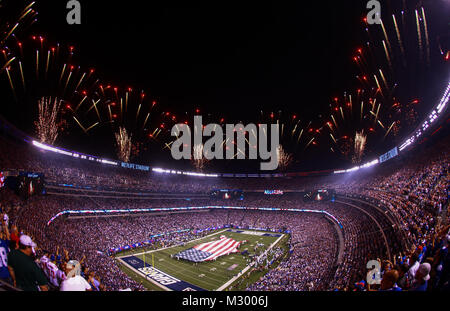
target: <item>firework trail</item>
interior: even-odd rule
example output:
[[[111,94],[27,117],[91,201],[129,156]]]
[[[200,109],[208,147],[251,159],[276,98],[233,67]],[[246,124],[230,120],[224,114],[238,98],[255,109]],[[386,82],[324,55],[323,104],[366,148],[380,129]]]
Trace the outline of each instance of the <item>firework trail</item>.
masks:
[[[406,55],[405,57],[405,52],[400,32],[395,15],[394,13],[392,16],[393,17],[393,21],[397,37],[399,46],[400,48],[403,61],[404,66],[406,66],[406,60],[405,62]]]
[[[47,96],[57,97],[62,101],[61,114],[70,124],[87,134],[100,127],[110,127],[113,136],[120,132],[120,127],[127,129],[128,134],[136,141],[132,148],[133,153],[138,153],[144,143],[163,141],[170,133],[170,126],[179,119],[173,114],[158,109],[157,101],[148,97],[144,91],[135,90],[133,87],[119,88],[103,82],[97,75],[94,68],[87,69],[74,65],[76,61],[75,47],[49,42],[44,36],[34,35],[23,41],[15,40],[3,53],[5,59],[12,59],[4,72],[11,89],[12,95],[18,104],[14,105],[15,113],[20,115],[23,110],[36,111],[35,103],[29,99]]]
[[[421,10],[423,23],[424,29],[426,46],[427,56],[427,62],[429,65],[431,61],[430,50],[430,44],[429,37],[428,26],[427,22],[424,8],[422,6]]]
[[[12,13],[11,7],[14,1],[6,1],[5,0],[6,4],[0,4],[0,48],[4,48],[8,41],[20,30],[25,30],[35,22],[37,13],[33,8],[35,1],[29,2],[21,11],[16,13]]]
[[[198,144],[193,146],[193,154],[191,160],[191,162],[194,167],[197,171],[202,171],[205,166],[209,161],[203,154],[204,146],[203,144]]]
[[[380,75],[383,82],[383,87],[376,79],[373,87],[369,89],[358,89],[353,93],[348,92],[341,97],[336,97],[331,105],[331,109],[328,121],[324,124],[322,132],[330,138],[331,147],[332,151],[340,153],[351,161],[353,151],[351,147],[356,143],[355,138],[357,133],[364,131],[368,141],[375,143],[380,143],[389,137],[394,138],[398,136],[401,122],[411,125],[416,121],[417,114],[415,110],[418,101],[401,104],[397,98],[390,92],[381,93],[380,89],[386,86],[387,82],[382,71],[380,69]]]
[[[322,133],[323,127],[320,123],[309,120],[302,120],[299,118],[297,113],[284,114],[281,110],[277,113],[273,112],[265,112],[261,110],[260,113],[260,118],[259,122],[263,124],[278,124],[280,129],[280,145],[289,146],[289,151],[294,153],[297,151],[303,151],[312,145],[316,145],[315,138]],[[263,135],[268,135],[264,131]]]
[[[31,2],[23,8],[20,13],[11,13],[10,8],[12,1],[6,1],[6,4],[0,3],[0,48],[5,59],[5,64],[1,67],[0,73],[5,71],[15,100],[17,100],[17,97],[10,71],[11,71],[10,65],[16,60],[16,57],[7,54],[7,44],[13,39],[15,39],[15,33],[17,33],[19,29],[23,30],[34,22],[37,12],[32,8],[35,2]]]
[[[122,88],[111,86],[100,79],[93,68],[83,68],[77,65],[76,47],[49,41],[48,36],[40,35],[31,35],[21,36],[24,31],[36,21],[37,13],[34,9],[34,2],[29,2],[18,10],[18,0],[3,0],[0,4],[0,78],[7,82],[11,91],[9,95],[16,104],[11,106],[6,113],[20,118],[21,122],[32,127],[40,112],[36,101],[41,98],[59,98],[59,117],[65,122],[68,129],[72,127],[77,132],[81,131],[86,134],[95,135],[95,129],[110,127],[113,136],[124,134],[123,129],[127,131],[128,135],[135,141],[131,148],[131,155],[137,154],[148,143],[159,143],[170,137],[170,126],[180,119],[173,113],[161,110],[156,99],[146,95],[145,92],[128,86]]]
[[[39,100],[38,105],[38,116],[37,121],[34,122],[35,126],[36,134],[40,142],[48,144],[53,145],[57,138],[59,134],[60,130],[62,124],[59,119],[59,114],[61,103],[60,99],[54,98],[52,101],[52,97],[46,98],[44,97]]]
[[[354,153],[352,159],[353,163],[357,164],[361,163],[365,150],[367,141],[367,137],[364,133],[364,131],[362,131],[356,133],[354,141]]]
[[[137,156],[140,152],[148,149],[151,144],[156,144],[164,147],[161,149],[170,148],[171,143],[167,143],[168,139],[171,139],[171,126],[175,125],[179,119],[175,114],[168,111],[163,111],[157,101],[153,98],[148,97],[145,92],[131,87],[121,88],[109,85],[101,84],[98,86],[101,104],[99,105],[93,102],[89,109],[94,109],[98,115],[98,119],[109,125],[114,135],[122,128],[127,130],[128,134],[132,135],[135,143],[132,145],[133,155]]]
[[[421,2],[411,1],[407,5],[405,1],[401,10],[401,19],[397,19],[395,10],[390,14],[390,18],[383,21],[380,27],[364,25],[369,40],[364,47],[358,47],[353,58],[359,72],[356,76],[358,83],[355,90],[345,92],[343,96],[335,97],[330,106],[329,118],[323,124],[333,152],[342,154],[346,159],[358,161],[364,155],[357,151],[362,144],[364,132],[364,147],[369,146],[372,151],[376,146],[387,141],[395,142],[398,137],[406,134],[417,125],[421,99],[427,93],[422,86],[428,76],[436,73],[430,68],[431,61],[429,57],[438,53],[431,53],[434,46],[430,44],[430,26],[427,22],[426,13],[426,7],[421,7]],[[440,49],[440,54],[444,55],[441,43],[438,36],[436,49]],[[424,62],[424,49],[426,49],[426,59]]]
[[[418,12],[419,11],[415,10],[416,23],[416,27],[417,31],[418,39],[420,53],[420,57],[422,60],[423,54],[423,50],[422,35],[421,30],[419,17]]]
[[[129,162],[131,157],[132,145],[132,136],[128,134],[127,130],[125,128],[121,127],[120,127],[117,133],[115,133],[116,142],[117,146],[117,155],[120,160],[124,162]]]
[[[86,104],[93,100],[98,103],[100,98],[96,90],[98,81],[94,74],[94,69],[83,71],[80,66],[76,66],[69,63],[69,58],[73,58],[74,47],[62,48],[59,43],[52,44],[42,36],[34,35],[24,41],[14,38],[3,51],[4,58],[16,60],[9,64],[5,71],[14,98],[17,104],[13,106],[16,114],[21,114],[24,109],[32,112],[37,111],[34,99],[44,97],[57,97],[63,102],[61,106],[63,118],[75,121],[74,125],[87,132],[99,125],[101,121],[92,116],[86,114],[90,111]]]
[[[285,152],[281,144],[277,148],[277,149],[278,169],[281,171],[286,171],[290,166],[293,162],[293,155],[290,153]]]

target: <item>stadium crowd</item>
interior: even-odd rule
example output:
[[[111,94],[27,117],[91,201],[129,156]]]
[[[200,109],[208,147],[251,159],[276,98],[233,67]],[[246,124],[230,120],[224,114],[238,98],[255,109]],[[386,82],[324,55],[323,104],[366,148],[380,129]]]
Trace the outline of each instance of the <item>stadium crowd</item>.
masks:
[[[212,189],[225,188],[253,190],[262,189],[296,189],[333,188],[343,195],[335,202],[304,202],[298,199],[283,197],[248,197],[243,201],[232,201],[234,205],[250,207],[281,207],[288,209],[324,210],[335,216],[342,225],[342,238],[338,234],[335,226],[322,216],[289,212],[227,210],[149,215],[130,215],[123,217],[59,218],[48,227],[47,222],[51,217],[64,210],[121,209],[156,207],[160,208],[180,206],[180,200],[138,200],[124,196],[114,199],[99,198],[69,194],[41,196],[33,196],[24,201],[8,188],[0,188],[0,199],[2,226],[0,243],[2,259],[0,278],[26,290],[126,290],[144,290],[144,286],[126,275],[108,251],[112,248],[148,240],[152,234],[188,230],[155,238],[149,248],[176,245],[206,234],[195,230],[222,226],[226,224],[243,227],[277,228],[291,231],[290,252],[275,269],[271,270],[255,283],[248,286],[248,290],[448,290],[450,264],[448,254],[449,232],[448,222],[449,164],[449,146],[446,141],[398,163],[388,164],[374,172],[356,174],[350,179],[346,176],[335,176],[320,178],[262,180],[258,179],[194,179],[167,177],[153,177],[150,173],[111,168],[42,151],[29,150],[1,138],[0,145],[10,151],[7,157],[0,158],[0,169],[18,169],[44,173],[49,182],[93,186],[97,188],[142,190],[165,193],[209,193]],[[230,205],[230,201],[211,199],[195,200],[183,201],[183,206]],[[367,278],[367,263],[371,260],[379,261],[381,269],[371,279]],[[367,203],[351,209],[346,199],[355,198]],[[378,209],[393,215],[396,224],[390,224]],[[34,280],[30,280],[22,271],[33,271]],[[38,264],[36,268],[30,261]]]

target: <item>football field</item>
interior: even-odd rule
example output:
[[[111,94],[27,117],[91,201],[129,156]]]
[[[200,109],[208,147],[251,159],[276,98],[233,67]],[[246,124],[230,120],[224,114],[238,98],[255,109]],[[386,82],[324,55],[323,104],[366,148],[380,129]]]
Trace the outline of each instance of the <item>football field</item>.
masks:
[[[227,288],[242,276],[248,274],[251,270],[249,266],[251,263],[250,256],[263,254],[269,249],[280,245],[287,238],[286,234],[249,230],[224,229],[199,239],[188,242],[181,246],[177,246],[144,252],[124,253],[119,254],[116,259],[125,267],[124,271],[134,279],[142,282],[145,287],[152,289],[158,288],[164,290],[223,290]],[[221,236],[238,241],[248,241],[239,246],[239,252],[220,257],[213,261],[207,261],[195,263],[186,260],[173,258],[171,256],[200,244],[219,240]],[[248,255],[240,254],[244,250],[248,250]],[[269,260],[273,259],[268,255]]]

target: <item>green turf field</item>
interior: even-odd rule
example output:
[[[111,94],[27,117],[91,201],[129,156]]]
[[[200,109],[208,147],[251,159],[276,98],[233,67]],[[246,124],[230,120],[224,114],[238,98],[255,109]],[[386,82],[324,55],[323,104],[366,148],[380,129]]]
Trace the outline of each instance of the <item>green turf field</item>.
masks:
[[[191,262],[172,258],[170,256],[199,244],[219,239],[221,235],[231,238],[237,241],[247,240],[248,242],[240,246],[239,251],[247,249],[250,255],[262,253],[270,247],[270,245],[278,241],[276,247],[288,238],[284,235],[282,238],[267,236],[262,236],[232,232],[221,230],[197,240],[193,241],[181,246],[143,252],[143,250],[135,250],[132,252],[122,253],[117,255],[118,259],[132,255],[144,261],[146,265],[150,266],[154,263],[155,268],[171,276],[207,290],[218,290],[240,272],[250,264],[247,262],[248,256],[244,256],[239,253],[236,253],[220,257],[216,261],[208,262],[203,262],[195,264]],[[136,280],[142,279],[143,285],[150,290],[156,290],[157,286],[148,281],[133,268],[127,267],[124,271],[131,277]],[[261,243],[265,245],[259,247],[255,253],[254,248],[257,243]],[[237,265],[231,270],[229,270],[232,265]],[[250,230],[244,230],[246,231],[257,232]]]

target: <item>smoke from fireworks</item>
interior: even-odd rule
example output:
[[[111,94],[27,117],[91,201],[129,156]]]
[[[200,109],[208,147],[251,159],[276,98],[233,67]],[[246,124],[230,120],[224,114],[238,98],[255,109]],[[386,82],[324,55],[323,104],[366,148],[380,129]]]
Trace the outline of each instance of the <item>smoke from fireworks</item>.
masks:
[[[354,164],[355,163],[360,163],[364,154],[365,149],[367,141],[367,135],[364,134],[364,130],[360,132],[356,132],[355,138],[354,141],[354,154],[352,159]]]
[[[35,122],[36,133],[38,138],[41,142],[46,143],[52,145],[56,140],[58,136],[61,124],[59,121],[59,114],[61,103],[62,102],[55,97],[53,101],[51,97],[50,98],[42,97],[38,103],[38,118]]]
[[[124,162],[129,162],[130,160],[132,148],[132,139],[131,135],[129,135],[126,129],[122,127],[120,127],[118,132],[115,135],[117,146],[117,154],[119,159]]]

